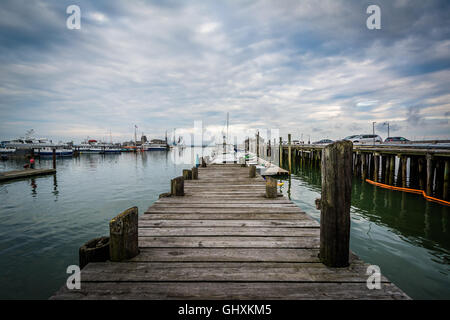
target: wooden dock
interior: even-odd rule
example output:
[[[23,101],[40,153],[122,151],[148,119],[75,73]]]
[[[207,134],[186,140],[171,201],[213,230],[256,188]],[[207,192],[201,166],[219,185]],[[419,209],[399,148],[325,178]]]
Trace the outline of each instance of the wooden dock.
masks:
[[[54,174],[56,173],[56,169],[27,169],[23,170],[18,170],[5,172],[1,172],[0,175],[0,182],[8,181],[18,179],[22,179],[32,177],[45,175]]]
[[[138,230],[140,254],[125,262],[91,262],[81,272],[81,290],[68,290],[65,285],[50,299],[409,299],[406,295],[386,278],[382,277],[381,289],[369,290],[366,285],[367,277],[367,265],[352,254],[350,266],[345,268],[329,268],[318,261],[320,225],[284,196],[271,199],[265,198],[265,180],[260,176],[249,178],[249,168],[236,165],[214,165],[198,169],[198,180],[184,180],[184,196],[163,197],[157,201],[140,217]]]

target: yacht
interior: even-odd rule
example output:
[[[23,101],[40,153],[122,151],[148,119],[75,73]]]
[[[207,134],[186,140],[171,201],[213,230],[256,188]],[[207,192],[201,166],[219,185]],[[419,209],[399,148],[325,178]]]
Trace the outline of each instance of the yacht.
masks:
[[[158,139],[154,139],[149,142],[144,142],[146,143],[142,144],[142,150],[145,151],[151,151],[166,150],[168,149],[168,145],[165,140]]]

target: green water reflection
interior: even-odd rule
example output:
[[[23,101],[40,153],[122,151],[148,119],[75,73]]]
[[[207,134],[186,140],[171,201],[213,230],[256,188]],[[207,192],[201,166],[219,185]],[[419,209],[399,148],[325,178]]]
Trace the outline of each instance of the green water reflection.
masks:
[[[380,266],[383,274],[413,298],[420,299],[450,299],[450,245],[449,222],[450,207],[427,201],[418,195],[383,189],[363,182],[355,177],[352,188],[351,227],[351,250],[360,256],[366,262]],[[320,220],[320,212],[314,207],[314,200],[320,196],[321,188],[321,178],[319,169],[306,169],[296,168],[290,179],[286,179],[285,183],[280,189],[316,220]]]

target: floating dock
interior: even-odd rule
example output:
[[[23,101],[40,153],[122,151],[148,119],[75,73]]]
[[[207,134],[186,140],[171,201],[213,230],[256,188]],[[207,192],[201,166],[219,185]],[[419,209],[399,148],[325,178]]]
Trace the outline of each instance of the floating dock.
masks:
[[[45,175],[54,174],[56,173],[56,169],[25,169],[23,170],[19,170],[4,172],[0,172],[0,182],[8,181],[18,179],[22,179],[32,177]]]
[[[265,198],[265,181],[260,175],[249,179],[249,168],[238,165],[212,165],[205,168],[198,168],[198,180],[184,180],[184,196],[174,196],[164,197],[155,202],[138,220],[138,240],[140,252],[136,257],[122,262],[90,262],[81,272],[81,289],[68,290],[65,285],[50,299],[361,299],[409,299],[406,295],[386,278],[381,276],[381,289],[368,290],[366,273],[368,265],[352,254],[350,266],[343,268],[328,268],[319,261],[320,226],[296,205],[283,196],[272,199]]]

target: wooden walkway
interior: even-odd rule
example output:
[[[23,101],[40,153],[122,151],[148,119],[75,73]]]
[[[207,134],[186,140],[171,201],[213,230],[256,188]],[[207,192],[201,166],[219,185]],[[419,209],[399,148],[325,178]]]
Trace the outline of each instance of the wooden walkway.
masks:
[[[366,265],[353,255],[350,267],[335,269],[326,267],[318,261],[319,243],[319,224],[310,218],[286,197],[271,199],[264,198],[265,184],[263,177],[248,178],[248,168],[232,165],[218,165],[199,169],[199,180],[185,181],[185,196],[160,198],[139,219],[139,241],[140,255],[126,262],[89,263],[81,272],[81,290],[69,290],[64,286],[51,299],[408,299],[404,293],[383,277],[381,290],[369,290],[366,286]]]
[[[0,175],[0,182],[8,181],[10,180],[21,179],[38,176],[45,175],[54,174],[56,173],[56,169],[26,169],[22,170],[18,170],[5,172],[1,172]]]

